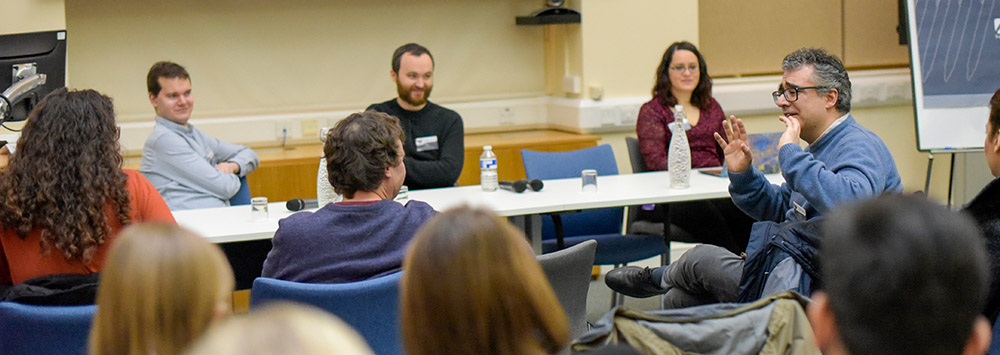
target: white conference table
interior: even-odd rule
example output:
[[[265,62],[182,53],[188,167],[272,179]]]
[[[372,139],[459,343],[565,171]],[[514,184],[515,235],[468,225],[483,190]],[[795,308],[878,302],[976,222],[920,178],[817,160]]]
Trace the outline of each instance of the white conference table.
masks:
[[[490,209],[500,216],[507,217],[527,234],[536,253],[541,252],[541,214],[545,213],[586,209],[688,201],[728,197],[729,178],[712,176],[692,171],[690,183],[691,187],[686,189],[670,189],[668,172],[663,171],[598,177],[598,192],[581,192],[581,178],[546,180],[544,188],[538,192],[528,190],[522,193],[499,190],[492,192],[482,191],[479,185],[410,191],[408,199],[424,201],[439,211],[462,205]],[[272,238],[278,226],[278,220],[295,213],[287,210],[284,202],[269,203],[269,219],[261,221],[251,221],[249,205],[173,212],[179,225],[186,227],[216,243],[239,242]],[[776,184],[783,183],[783,178],[778,174],[768,174],[768,180]]]

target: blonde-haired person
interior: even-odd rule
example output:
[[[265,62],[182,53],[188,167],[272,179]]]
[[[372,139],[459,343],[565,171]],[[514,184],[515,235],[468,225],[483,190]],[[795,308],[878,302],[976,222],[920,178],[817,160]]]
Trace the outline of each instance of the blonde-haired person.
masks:
[[[149,223],[125,228],[109,255],[100,282],[97,298],[98,307],[90,337],[90,353],[95,355],[112,354],[150,354],[165,355],[178,354],[205,332],[213,322],[231,313],[231,297],[234,287],[233,272],[221,250],[200,236],[174,225]]]
[[[445,212],[432,219],[418,232],[405,258],[401,288],[401,327],[407,353],[411,355],[438,354],[531,354],[554,353],[565,347],[569,340],[568,320],[548,281],[521,231],[487,211],[479,209],[457,208]]]
[[[348,355],[366,355],[374,353],[364,340],[353,328],[334,316],[318,308],[294,303],[276,302],[267,305],[246,315],[235,316],[214,327],[190,348],[186,353],[190,355],[227,354],[255,355],[276,354],[323,355],[327,354]]]

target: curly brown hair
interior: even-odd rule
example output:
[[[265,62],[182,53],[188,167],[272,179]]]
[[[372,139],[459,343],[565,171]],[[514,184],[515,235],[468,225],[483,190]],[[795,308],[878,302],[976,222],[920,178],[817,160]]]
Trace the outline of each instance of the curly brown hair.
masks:
[[[110,207],[123,225],[131,223],[129,196],[126,187],[127,175],[121,170],[122,158],[119,151],[118,136],[112,99],[93,90],[70,91],[62,87],[43,98],[29,115],[9,166],[0,172],[0,193],[3,197],[0,213],[0,227],[15,231],[23,240],[35,228],[41,228],[41,248],[45,254],[54,246],[67,260],[79,259],[86,263],[90,262],[99,245],[104,243],[111,230],[105,212]]]
[[[327,161],[328,179],[336,192],[352,199],[356,191],[375,191],[383,181],[385,169],[402,163],[402,157],[395,148],[405,139],[397,118],[388,114],[370,110],[359,113],[354,113],[339,122],[328,132],[324,148],[324,154]]]

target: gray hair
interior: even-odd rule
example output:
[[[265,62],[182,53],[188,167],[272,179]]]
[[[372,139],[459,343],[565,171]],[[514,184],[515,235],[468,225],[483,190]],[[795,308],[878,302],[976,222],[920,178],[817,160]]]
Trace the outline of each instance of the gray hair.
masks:
[[[811,78],[815,85],[829,88],[824,90],[816,90],[821,93],[825,93],[834,88],[839,92],[836,107],[839,112],[843,114],[850,112],[852,95],[850,78],[841,60],[834,55],[821,48],[801,48],[786,56],[782,63],[782,70],[786,72],[797,70],[807,65],[814,67],[814,72]]]

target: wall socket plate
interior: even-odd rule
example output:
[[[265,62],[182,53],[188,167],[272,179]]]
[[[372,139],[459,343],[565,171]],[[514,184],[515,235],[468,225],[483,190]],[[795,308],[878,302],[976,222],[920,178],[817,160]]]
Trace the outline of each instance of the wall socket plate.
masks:
[[[313,119],[307,119],[301,121],[301,128],[303,137],[315,137],[319,135],[318,128],[319,124],[318,124],[317,120]]]

